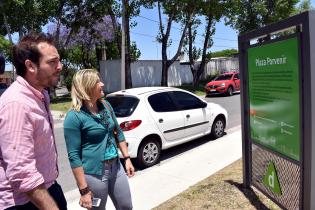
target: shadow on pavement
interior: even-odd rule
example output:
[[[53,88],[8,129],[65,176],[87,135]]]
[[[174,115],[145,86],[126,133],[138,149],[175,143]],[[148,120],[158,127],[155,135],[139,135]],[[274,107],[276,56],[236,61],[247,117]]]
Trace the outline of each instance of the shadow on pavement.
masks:
[[[163,161],[170,159],[187,151],[191,150],[211,141],[217,140],[210,135],[208,135],[203,137],[202,137],[185,143],[165,150],[162,150],[159,160],[159,162],[155,165],[158,165]],[[134,160],[133,163],[136,171],[140,171],[145,170],[138,167]],[[226,133],[225,131],[223,136],[227,134]]]
[[[172,158],[180,154],[198,147],[210,141],[216,140],[211,135],[207,135],[207,136],[202,137],[185,143],[162,151],[160,158],[160,161],[166,160],[167,159]],[[223,136],[226,135],[226,132],[225,132]]]
[[[231,97],[225,94],[215,94],[213,95],[207,95],[204,97],[208,98],[212,98],[216,97],[220,98]],[[235,94],[234,92],[232,96],[236,95],[240,95],[240,92],[235,92]]]
[[[259,198],[256,194],[252,189],[248,189],[243,187],[242,183],[238,183],[232,180],[225,180],[225,182],[229,183],[231,185],[235,186],[240,191],[244,194],[244,195],[250,202],[255,208],[255,209],[262,210],[269,210],[269,208],[262,203],[259,199]]]

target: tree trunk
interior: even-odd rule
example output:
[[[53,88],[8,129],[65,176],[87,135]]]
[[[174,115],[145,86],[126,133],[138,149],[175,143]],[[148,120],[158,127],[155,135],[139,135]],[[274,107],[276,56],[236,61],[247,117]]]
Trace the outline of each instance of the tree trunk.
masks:
[[[206,53],[208,46],[209,42],[209,38],[210,38],[212,32],[211,29],[213,22],[213,18],[212,14],[209,14],[207,18],[208,20],[208,22],[206,28],[206,32],[204,44],[202,53],[202,57],[201,62],[198,69],[197,68],[196,73],[193,80],[194,82],[193,86],[195,87],[193,88],[197,88],[199,84],[200,78],[201,75],[203,74],[206,62]]]
[[[131,64],[130,45],[130,27],[129,23],[130,19],[129,10],[129,0],[124,0],[125,8],[126,13],[122,15],[125,15],[125,26],[124,24],[125,30],[126,41],[125,54],[125,85],[126,89],[128,88],[132,88],[131,68]]]
[[[9,40],[11,45],[13,45],[13,42],[11,32],[10,27],[8,23],[6,14],[3,12],[3,15],[5,26]]]
[[[167,44],[163,39],[162,44],[162,71],[161,82],[161,86],[166,86],[167,88],[168,84],[168,70],[169,64],[168,66],[167,50]]]

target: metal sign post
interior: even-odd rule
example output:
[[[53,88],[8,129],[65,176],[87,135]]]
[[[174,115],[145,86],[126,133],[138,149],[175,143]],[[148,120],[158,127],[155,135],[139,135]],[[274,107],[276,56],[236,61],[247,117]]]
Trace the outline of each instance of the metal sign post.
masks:
[[[239,36],[240,64],[241,79],[242,83],[241,88],[243,156],[243,178],[244,186],[248,188],[253,186],[262,192],[280,206],[285,209],[315,209],[315,188],[315,54],[315,11],[309,11],[265,27]]]

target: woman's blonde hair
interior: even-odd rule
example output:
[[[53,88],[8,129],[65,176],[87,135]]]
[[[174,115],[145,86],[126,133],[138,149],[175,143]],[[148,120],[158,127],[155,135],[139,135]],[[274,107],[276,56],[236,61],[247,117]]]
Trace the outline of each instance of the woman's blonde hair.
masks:
[[[75,73],[73,77],[72,85],[71,90],[71,95],[72,99],[71,108],[79,112],[85,100],[89,105],[90,103],[92,90],[99,81],[99,73],[94,69],[82,69]]]

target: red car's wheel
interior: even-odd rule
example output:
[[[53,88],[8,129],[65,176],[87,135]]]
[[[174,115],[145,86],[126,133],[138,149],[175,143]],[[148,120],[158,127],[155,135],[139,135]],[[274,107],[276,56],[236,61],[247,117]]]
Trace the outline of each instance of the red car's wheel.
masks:
[[[232,96],[233,94],[233,87],[230,86],[227,90],[227,92],[226,92],[228,96]]]

